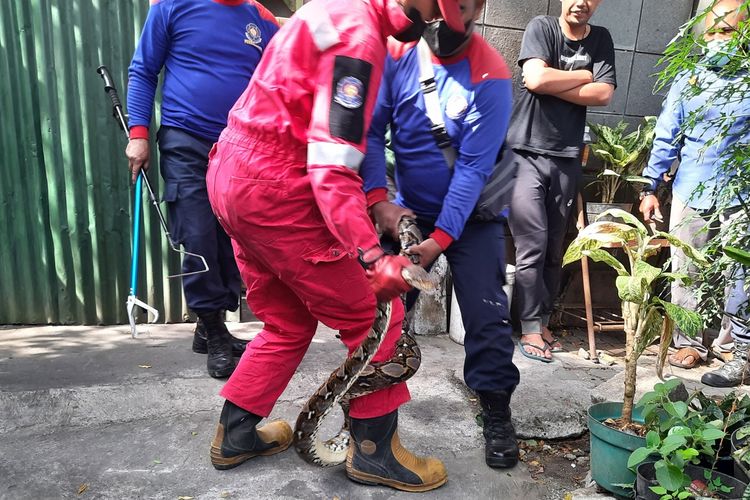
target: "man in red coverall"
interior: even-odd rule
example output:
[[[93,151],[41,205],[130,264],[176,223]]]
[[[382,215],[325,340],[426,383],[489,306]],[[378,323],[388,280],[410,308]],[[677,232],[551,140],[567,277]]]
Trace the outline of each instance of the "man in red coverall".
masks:
[[[442,17],[456,32],[465,30],[457,0],[372,0],[366,1],[313,0],[297,12],[270,42],[249,86],[230,112],[228,123],[211,156],[207,181],[211,205],[233,242],[236,259],[247,287],[248,300],[254,313],[264,322],[264,328],[249,345],[221,393],[226,400],[211,448],[211,461],[216,469],[230,469],[257,455],[269,455],[286,449],[292,443],[292,430],[286,422],[276,421],[255,429],[262,418],[267,417],[301,361],[315,333],[318,321],[338,330],[350,353],[364,340],[374,320],[376,301],[391,300],[410,288],[400,275],[409,260],[384,253],[368,215],[358,170],[366,148],[366,134],[378,92],[386,51],[386,38],[391,35],[403,41],[419,39],[427,21]],[[398,407],[411,398],[404,382],[351,401],[352,439],[346,473],[354,481],[412,491],[428,491],[447,482],[445,467],[439,459],[416,457],[401,446],[396,432]],[[391,358],[400,333],[404,307],[394,299],[391,323],[374,363]]]

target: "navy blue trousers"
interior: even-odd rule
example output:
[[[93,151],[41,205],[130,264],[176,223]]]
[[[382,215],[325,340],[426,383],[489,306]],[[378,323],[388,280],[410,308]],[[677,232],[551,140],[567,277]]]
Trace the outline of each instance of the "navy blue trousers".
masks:
[[[519,371],[513,362],[514,345],[507,297],[502,287],[505,283],[505,265],[504,218],[488,222],[468,221],[459,239],[453,242],[444,253],[449,264],[456,296],[462,315],[465,331],[464,346],[465,352],[464,379],[468,387],[476,391],[488,391],[506,390],[512,392],[520,379]],[[434,231],[434,222],[417,218],[417,225],[425,236]],[[399,251],[398,244],[385,235],[382,242],[384,248],[395,253]],[[406,306],[408,311],[414,305],[418,292],[412,292],[407,297]]]
[[[182,245],[186,251],[201,255],[205,258],[209,268],[208,272],[183,276],[183,289],[188,307],[198,314],[224,309],[234,311],[238,308],[242,281],[234,257],[231,241],[212,212],[207,193],[206,180],[208,156],[214,141],[196,137],[180,129],[171,127],[161,127],[158,134],[161,173],[165,183],[163,199],[167,202],[170,231],[175,242]],[[184,273],[197,271],[203,267],[201,261],[195,257],[185,256],[182,263],[182,269]]]

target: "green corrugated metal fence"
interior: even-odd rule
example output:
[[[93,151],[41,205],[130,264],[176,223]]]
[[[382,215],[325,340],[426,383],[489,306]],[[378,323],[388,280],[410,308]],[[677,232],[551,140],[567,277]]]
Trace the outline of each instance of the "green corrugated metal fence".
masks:
[[[132,194],[124,153],[125,139],[111,115],[111,105],[96,70],[101,63],[109,66],[124,102],[127,67],[149,6],[147,0],[3,0],[0,4],[0,196],[0,324],[107,324],[127,322],[125,303],[129,289]],[[179,280],[167,280],[165,275],[179,271],[179,257],[169,250],[152,207],[145,203],[138,296],[158,309],[165,320],[181,321],[185,311]],[[160,186],[156,158],[152,158],[151,180],[156,189]]]

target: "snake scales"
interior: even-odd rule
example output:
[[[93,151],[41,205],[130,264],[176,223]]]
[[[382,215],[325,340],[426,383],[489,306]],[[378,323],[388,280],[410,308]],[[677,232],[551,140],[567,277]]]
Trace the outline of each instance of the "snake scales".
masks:
[[[345,462],[350,439],[348,409],[350,399],[368,394],[408,379],[417,371],[421,362],[421,353],[415,340],[404,331],[397,344],[394,355],[387,361],[380,363],[370,363],[384,339],[390,322],[391,302],[378,302],[376,310],[375,320],[366,338],[358,347],[329,377],[309,399],[298,416],[294,432],[295,446],[298,452],[307,462],[323,466],[333,466]],[[336,404],[340,404],[344,413],[344,424],[336,436],[324,442],[318,436],[322,422]],[[399,239],[402,255],[408,247],[422,242],[422,236],[413,218],[403,216],[399,223]],[[415,265],[403,270],[403,277],[410,285],[427,292],[434,291],[435,282],[422,268]],[[406,255],[414,262],[419,257]]]

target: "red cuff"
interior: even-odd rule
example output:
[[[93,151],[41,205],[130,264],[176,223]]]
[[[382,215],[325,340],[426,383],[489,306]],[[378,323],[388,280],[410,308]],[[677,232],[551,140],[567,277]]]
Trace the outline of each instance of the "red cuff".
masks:
[[[134,126],[130,128],[129,139],[149,139],[149,131],[148,127],[144,126]]]
[[[388,201],[387,190],[386,188],[376,188],[366,193],[367,205],[368,208],[372,207],[375,204],[384,201]]]
[[[440,246],[442,250],[446,250],[450,244],[454,241],[452,237],[440,228],[436,228],[435,230],[429,237],[436,241],[439,246]]]

